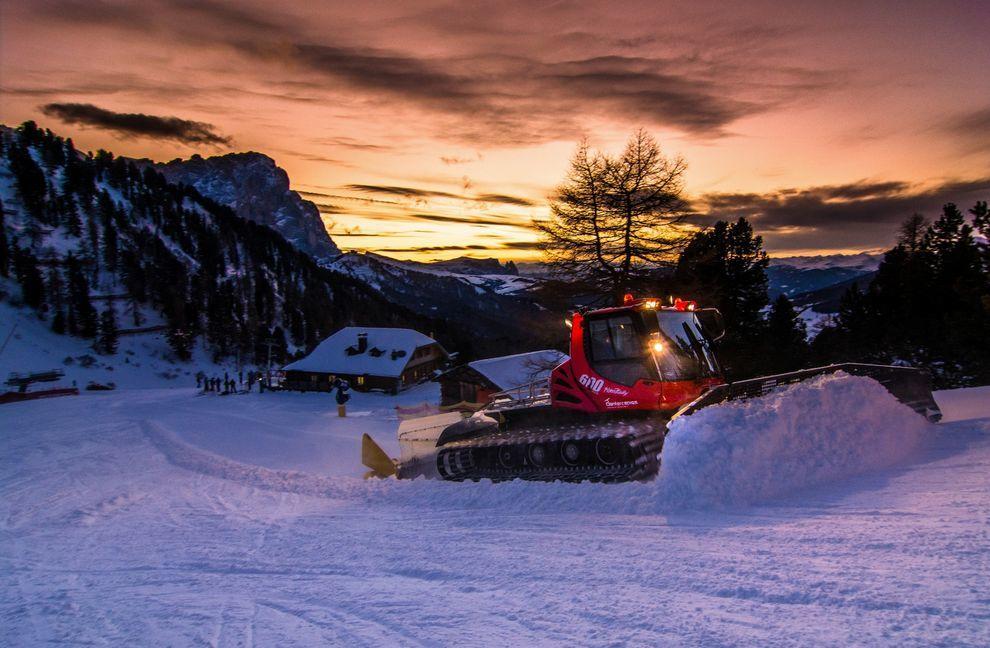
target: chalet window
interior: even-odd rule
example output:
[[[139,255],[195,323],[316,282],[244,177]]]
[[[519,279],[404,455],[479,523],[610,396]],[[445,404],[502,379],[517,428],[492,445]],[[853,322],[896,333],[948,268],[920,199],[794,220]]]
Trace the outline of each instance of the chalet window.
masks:
[[[357,385],[362,386],[365,384],[365,380],[364,376],[358,376],[357,379]]]

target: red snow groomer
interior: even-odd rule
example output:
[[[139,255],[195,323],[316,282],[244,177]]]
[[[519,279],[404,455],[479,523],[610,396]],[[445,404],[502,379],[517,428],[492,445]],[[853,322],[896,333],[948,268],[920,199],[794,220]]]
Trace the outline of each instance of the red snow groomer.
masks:
[[[637,299],[627,294],[620,306],[572,314],[569,358],[553,369],[546,384],[529,386],[527,393],[497,393],[484,409],[465,419],[455,412],[402,422],[399,431],[402,459],[392,460],[365,434],[361,456],[370,476],[435,477],[451,480],[480,479],[503,480],[624,481],[648,479],[657,474],[667,423],[673,418],[728,399],[757,397],[781,385],[840,370],[876,379],[900,400],[931,420],[941,417],[932,395],[927,374],[914,368],[846,363],[726,384],[712,347],[724,334],[723,318],[715,308],[698,308],[694,302],[677,299],[664,306],[657,298]]]

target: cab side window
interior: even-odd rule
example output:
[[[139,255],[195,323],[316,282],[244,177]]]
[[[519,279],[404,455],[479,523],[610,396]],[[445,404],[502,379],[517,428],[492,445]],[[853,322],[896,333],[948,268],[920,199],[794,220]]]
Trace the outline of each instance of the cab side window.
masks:
[[[640,379],[654,379],[649,368],[642,343],[631,316],[626,315],[617,316],[590,320],[588,324],[590,343],[590,361],[596,372],[611,381],[630,386]]]

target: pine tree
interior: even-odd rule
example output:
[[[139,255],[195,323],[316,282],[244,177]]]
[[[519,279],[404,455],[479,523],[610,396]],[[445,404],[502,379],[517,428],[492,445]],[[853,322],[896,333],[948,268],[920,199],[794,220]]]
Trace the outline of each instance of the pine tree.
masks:
[[[92,283],[97,283],[99,276],[100,266],[99,262],[100,256],[100,243],[99,228],[97,218],[92,210],[87,210],[87,223],[89,246],[86,256],[90,264],[90,278]]]
[[[73,254],[69,253],[65,261],[67,271],[69,308],[68,322],[70,331],[84,338],[94,338],[97,333],[97,314],[91,303],[89,292],[89,283],[80,262]]]
[[[97,346],[99,354],[110,355],[116,353],[118,345],[118,331],[115,306],[112,298],[108,300],[107,307],[100,316],[100,331]]]
[[[666,159],[655,140],[643,129],[631,136],[622,155],[617,157],[592,152],[586,142],[580,145],[572,160],[566,181],[557,189],[551,205],[551,218],[534,223],[541,236],[541,247],[547,264],[554,273],[570,280],[579,279],[618,299],[626,292],[650,277],[655,269],[671,261],[686,241],[687,204],[683,197],[683,176],[687,166],[682,159]]]
[[[789,298],[782,294],[774,301],[767,319],[767,348],[765,356],[765,366],[775,374],[800,368],[808,358],[807,329],[804,321],[795,310]]]
[[[23,303],[41,313],[45,310],[45,297],[44,282],[38,264],[37,258],[27,248],[20,248],[15,245],[14,250],[14,264],[15,274],[21,287]]]
[[[0,199],[0,276],[9,277],[10,253],[5,222],[5,212],[2,199]]]
[[[118,241],[116,229],[117,219],[117,208],[107,191],[102,191],[98,198],[98,211],[103,233],[103,243],[102,247],[105,270],[112,273],[116,271],[118,259]]]
[[[64,334],[66,330],[66,325],[64,309],[64,290],[62,276],[59,267],[59,263],[57,257],[51,257],[48,262],[48,268],[46,285],[47,301],[53,312],[53,315],[51,327],[54,332],[60,334]]]
[[[745,219],[741,218],[733,224],[721,220],[712,227],[694,235],[679,258],[675,273],[674,282],[678,292],[698,301],[705,306],[715,306],[723,313],[727,327],[727,333],[721,344],[720,353],[726,373],[733,379],[748,377],[760,373],[760,358],[765,326],[762,311],[769,302],[766,269],[769,260],[762,248],[762,237],[754,235],[751,225]]]
[[[66,194],[64,198],[64,207],[65,213],[64,224],[69,234],[78,238],[82,236],[82,222],[79,213],[78,206],[72,194]]]
[[[13,144],[8,149],[8,158],[22,203],[31,219],[40,222],[44,222],[46,215],[45,209],[46,203],[47,184],[44,173],[34,160],[28,148],[22,144]]]
[[[65,313],[63,309],[55,309],[52,319],[51,330],[57,334],[65,334],[67,325]]]
[[[191,351],[195,341],[195,337],[186,325],[181,314],[173,313],[167,322],[166,339],[178,359],[182,361],[188,361],[192,355]]]

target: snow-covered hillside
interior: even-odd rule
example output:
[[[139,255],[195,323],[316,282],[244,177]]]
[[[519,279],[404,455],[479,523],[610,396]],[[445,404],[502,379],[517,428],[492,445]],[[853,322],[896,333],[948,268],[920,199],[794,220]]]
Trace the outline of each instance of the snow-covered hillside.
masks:
[[[66,374],[58,386],[76,385],[81,389],[91,382],[106,384],[112,382],[121,388],[184,387],[195,385],[195,373],[201,371],[211,376],[223,376],[224,372],[236,374],[236,361],[214,363],[202,345],[194,346],[190,362],[177,362],[162,331],[120,336],[118,352],[113,357],[97,354],[88,340],[54,333],[49,326],[31,312],[0,301],[0,380],[4,380],[12,373],[30,373],[60,369]],[[150,313],[145,323],[152,325],[161,323]],[[36,387],[42,389],[53,385]]]
[[[947,423],[929,426],[882,393],[874,409],[854,412],[849,404],[872,389],[856,378],[796,386],[763,402],[721,406],[673,430],[659,481],[627,485],[361,481],[357,447],[363,431],[394,448],[395,405],[437,400],[436,385],[425,385],[398,397],[356,393],[347,419],[337,419],[332,399],[320,393],[198,397],[192,389],[137,390],[0,406],[0,644],[319,645],[987,645],[990,640],[990,535],[990,388],[939,393]],[[821,416],[823,407],[832,407],[843,416]]]

